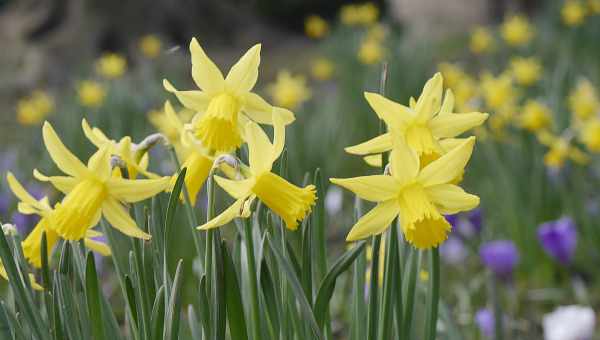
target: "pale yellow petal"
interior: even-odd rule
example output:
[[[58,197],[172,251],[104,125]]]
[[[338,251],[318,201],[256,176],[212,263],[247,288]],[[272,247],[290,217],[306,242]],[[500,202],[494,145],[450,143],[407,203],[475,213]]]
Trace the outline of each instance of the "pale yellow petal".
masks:
[[[109,192],[109,194],[120,201],[129,202],[136,202],[144,200],[153,196],[167,189],[168,186],[171,179],[170,177],[164,177],[157,179],[138,179],[134,180],[119,178],[111,178],[107,181],[107,185]]]
[[[86,247],[97,253],[98,253],[103,256],[110,256],[112,253],[110,247],[105,243],[95,240],[89,238],[85,238],[87,239],[84,239],[84,243],[85,247]]]
[[[360,218],[356,224],[352,228],[346,239],[348,241],[356,241],[374,235],[380,234],[387,229],[399,212],[399,207],[395,199],[379,203],[376,206],[376,207]]]
[[[113,142],[100,130],[96,128],[92,128],[88,123],[85,118],[82,121],[82,128],[87,139],[98,148],[100,148],[107,143]]]
[[[139,229],[135,221],[130,216],[125,207],[120,204],[115,198],[108,198],[104,203],[102,207],[102,214],[113,227],[128,236],[149,240],[152,236]]]
[[[49,182],[57,189],[63,193],[67,194],[80,182],[76,178],[72,177],[64,176],[46,176],[41,173],[35,168],[33,171],[33,176],[38,180],[44,182]]]
[[[363,159],[369,166],[376,167],[381,167],[382,165],[382,154],[374,154],[372,155],[364,156]]]
[[[397,180],[391,176],[383,175],[374,175],[370,176],[366,176],[342,179],[336,178],[331,178],[330,181],[335,184],[351,191],[361,198],[373,202],[379,202],[389,200],[397,196],[398,195],[400,186]]]
[[[241,217],[242,210],[244,206],[245,199],[237,199],[233,204],[220,214],[211,220],[204,224],[197,227],[197,229],[202,230],[206,230],[222,226],[228,223],[236,218]]]
[[[255,175],[257,175],[265,171],[270,171],[272,164],[273,147],[268,137],[262,129],[254,122],[248,122],[245,127],[245,136],[249,152],[249,164],[252,171]]]
[[[473,209],[479,205],[479,197],[465,192],[463,189],[456,185],[450,184],[442,184],[426,188],[427,195],[436,206],[441,214],[455,214],[462,211],[467,211]]]
[[[375,93],[365,92],[364,95],[366,99],[379,118],[385,121],[389,129],[402,129],[414,115],[411,109]]]
[[[168,121],[176,126],[179,133],[182,131],[184,126],[179,117],[176,113],[170,102],[171,101],[166,100],[164,106],[164,111]]]
[[[243,95],[243,105],[242,109],[247,116],[252,120],[260,124],[272,124],[273,120],[273,106],[268,103],[260,96],[252,92],[248,92]]]
[[[455,99],[453,93],[450,89],[447,89],[444,98],[442,105],[440,109],[439,115],[449,114],[452,113],[453,109],[454,109]]]
[[[199,88],[209,93],[220,92],[224,90],[225,82],[222,73],[210,58],[206,54],[196,39],[194,37],[190,43],[189,49],[190,48],[192,64],[192,77]]]
[[[286,137],[285,128],[285,124],[282,118],[276,115],[273,118],[274,137],[273,139],[272,156],[271,163],[275,162],[279,157],[283,151],[285,144],[285,135]]]
[[[391,133],[388,132],[362,143],[352,146],[345,148],[345,151],[351,154],[360,155],[364,155],[385,152],[391,150],[392,146],[392,140]]]
[[[256,44],[245,53],[236,64],[232,66],[225,80],[227,88],[237,93],[242,93],[250,91],[254,86],[258,78],[258,70],[260,62],[260,54],[261,46],[260,44]]]
[[[273,109],[273,115],[275,116],[279,116],[284,124],[288,125],[295,121],[295,116],[293,112],[288,109],[280,107],[274,106]]]
[[[248,196],[255,182],[254,178],[243,180],[236,181],[227,179],[219,176],[213,176],[214,179],[220,187],[224,189],[229,195],[236,199],[240,199]]]
[[[425,123],[435,115],[440,110],[442,94],[443,94],[443,79],[441,73],[436,73],[431,79],[426,82],[421,95],[417,101],[415,108],[418,121]]]
[[[466,131],[482,124],[488,117],[488,113],[482,113],[474,112],[472,113],[460,113],[439,115],[435,117],[430,121],[429,126],[433,135],[437,138],[445,138],[454,137]]]
[[[180,91],[175,88],[167,79],[163,79],[163,87],[169,92],[174,94],[178,99],[182,105],[197,112],[203,112],[207,109],[210,102],[211,96],[203,91]]]
[[[459,146],[445,154],[438,159],[432,162],[422,169],[421,173],[419,174],[418,179],[424,186],[432,186],[440,184],[448,183],[455,179],[462,174],[463,170],[471,156],[475,142],[475,137],[469,137]]]
[[[415,151],[410,148],[401,138],[397,138],[394,142],[394,145],[390,155],[391,172],[392,176],[398,180],[402,184],[406,183],[415,178],[416,178],[420,168],[420,161],[418,156]]]
[[[43,128],[43,139],[50,156],[59,169],[64,172],[64,173],[74,177],[83,177],[90,173],[89,172],[85,165],[74,155],[67,149],[55,132],[49,122],[45,122]]]
[[[23,186],[22,186],[11,172],[7,172],[6,179],[7,177],[8,186],[18,199],[27,205],[39,210],[49,210],[50,207],[40,202],[27,192]]]
[[[105,146],[99,149],[88,161],[88,167],[90,171],[103,180],[107,179],[111,174],[111,162],[110,160],[111,156],[110,152],[109,147]]]

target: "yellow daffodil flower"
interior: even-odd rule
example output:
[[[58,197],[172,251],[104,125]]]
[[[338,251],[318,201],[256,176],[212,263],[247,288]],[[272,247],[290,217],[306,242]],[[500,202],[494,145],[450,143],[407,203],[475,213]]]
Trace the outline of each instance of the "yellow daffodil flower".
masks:
[[[507,73],[503,73],[496,77],[486,71],[481,78],[480,86],[483,98],[487,107],[493,110],[499,110],[504,106],[511,105],[514,103],[517,96],[517,92],[514,86],[512,77]]]
[[[516,47],[524,46],[530,42],[534,35],[534,32],[529,21],[525,16],[521,15],[514,15],[506,19],[501,26],[501,35],[508,45]]]
[[[561,9],[561,15],[563,23],[568,26],[573,27],[580,26],[584,21],[587,14],[586,11],[586,7],[581,1],[577,0],[566,0]]]
[[[455,97],[455,105],[458,111],[460,112],[477,111],[481,105],[481,101],[479,97],[479,89],[475,80],[469,76],[465,76],[462,81],[461,81],[452,89]]]
[[[284,148],[285,136],[285,129],[283,122],[274,124],[274,140],[273,145],[263,130],[255,122],[247,122],[245,130],[249,153],[249,168],[245,171],[246,179],[235,181],[214,175],[215,182],[230,195],[236,199],[235,203],[219,215],[205,224],[198,227],[198,229],[205,230],[221,226],[238,217],[246,217],[250,215],[249,208],[256,196],[269,208],[284,220],[287,228],[293,230],[297,229],[298,225],[310,211],[316,200],[315,186],[311,185],[301,188],[289,182],[285,179],[271,172],[272,164],[279,156]]]
[[[358,60],[364,64],[368,65],[372,65],[380,62],[384,57],[386,53],[386,49],[379,40],[367,38],[363,40],[359,47],[358,56]]]
[[[106,53],[99,58],[96,62],[96,72],[101,76],[108,79],[116,79],[121,77],[125,72],[127,68],[127,61],[122,55],[114,53]]]
[[[395,140],[390,158],[391,176],[379,175],[342,179],[331,178],[331,182],[352,191],[360,198],[377,203],[376,207],[360,218],[347,236],[347,241],[355,241],[384,232],[395,218],[399,216],[401,227],[406,239],[418,249],[427,249],[438,246],[446,239],[451,227],[442,214],[452,214],[473,209],[479,204],[479,197],[464,192],[459,186],[449,183],[461,174],[471,155],[476,137],[469,137],[462,144],[425,167],[421,167],[418,154],[399,138]]]
[[[334,66],[332,62],[328,59],[324,58],[316,58],[311,64],[311,74],[314,79],[321,81],[325,81],[331,79],[334,72]]]
[[[442,104],[443,80],[442,74],[438,73],[426,83],[418,100],[408,107],[392,101],[378,94],[365,92],[365,97],[375,112],[387,125],[388,132],[365,142],[345,149],[348,153],[359,155],[377,154],[391,150],[394,136],[401,139],[416,151],[417,155],[422,158],[421,162],[424,163],[425,158],[435,159],[444,153],[439,141],[445,138],[455,137],[472,128],[481,125],[487,118],[489,114],[476,112],[468,113],[453,113],[454,99],[451,90],[447,90],[443,103]]]
[[[580,134],[580,139],[582,143],[586,146],[589,151],[596,153],[600,153],[600,118],[596,117],[588,121],[582,126]]]
[[[42,122],[54,109],[54,101],[45,91],[34,91],[31,95],[18,101],[17,106],[17,121],[23,125],[36,125]]]
[[[571,111],[574,115],[576,120],[584,121],[592,117],[600,111],[600,99],[595,88],[589,80],[585,79],[580,79],[575,88],[569,95],[568,100],[568,104]]]
[[[142,37],[139,41],[139,49],[143,56],[147,58],[152,59],[157,58],[161,51],[162,44],[159,38],[155,35],[150,34]]]
[[[304,26],[306,35],[311,38],[316,39],[322,38],[328,34],[329,30],[329,26],[327,22],[321,17],[317,15],[310,15],[305,19]]]
[[[544,129],[551,127],[552,123],[552,113],[550,108],[546,105],[536,100],[528,100],[525,104],[522,109],[522,113],[518,117],[518,124],[523,128],[532,132],[537,132]]]
[[[167,188],[170,178],[149,179],[137,180],[112,177],[109,147],[103,147],[94,154],[89,160],[87,166],[66,148],[50,124],[46,122],[43,127],[43,139],[50,156],[59,169],[69,176],[46,176],[34,169],[34,175],[38,180],[51,183],[60,191],[66,195],[62,201],[56,205],[54,212],[49,219],[49,226],[66,240],[78,240],[84,237],[89,229],[96,225],[102,216],[115,228],[129,236],[145,239],[151,239],[150,235],[142,231],[131,217],[121,202],[127,202],[131,203],[141,201],[153,196]]]
[[[511,72],[515,79],[518,84],[525,86],[529,86],[535,84],[540,78],[542,74],[542,66],[538,59],[533,57],[526,58],[520,57],[516,57],[511,59]]]
[[[25,239],[22,243],[23,254],[30,264],[37,268],[41,268],[41,250],[42,232],[46,233],[48,255],[49,257],[60,236],[48,226],[54,212],[49,203],[47,197],[37,200],[23,188],[11,172],[8,172],[6,177],[9,186],[11,190],[20,201],[18,205],[19,212],[26,214],[34,214],[39,215],[41,219]],[[103,235],[100,233],[91,229],[86,231],[84,245],[90,249],[104,256],[108,256],[112,253],[110,249],[105,243],[92,239]]]
[[[362,4],[351,4],[342,6],[340,10],[340,18],[341,22],[345,25],[352,26],[360,25],[367,26],[373,24],[378,21],[379,15],[379,8],[373,3],[369,2]]]
[[[163,83],[166,90],[175,94],[184,106],[197,112],[190,126],[191,133],[211,152],[229,152],[239,147],[242,143],[242,132],[244,124],[250,120],[263,124],[272,124],[274,115],[280,116],[286,125],[294,121],[294,114],[289,110],[272,106],[259,96],[251,91],[257,81],[260,58],[260,43],[254,46],[232,67],[225,79],[217,67],[207,56],[195,38],[191,40],[190,47],[192,58],[192,76],[200,91],[178,91],[165,79]]]
[[[77,93],[79,102],[82,106],[90,108],[97,108],[101,106],[106,96],[106,91],[103,85],[99,83],[94,81],[87,80],[80,83],[77,88]]]
[[[466,73],[458,64],[446,62],[442,62],[438,66],[439,71],[442,75],[447,87],[455,91],[456,87],[466,78],[469,76]]]
[[[380,23],[376,23],[372,25],[371,25],[368,30],[366,34],[366,39],[371,39],[382,42],[384,41],[388,33],[388,31],[387,27]]]
[[[283,70],[277,73],[276,81],[268,86],[267,90],[275,105],[277,105],[292,110],[296,109],[304,102],[310,98],[312,94],[306,83],[306,78],[301,75],[294,76],[290,72]]]
[[[473,53],[478,54],[484,54],[490,52],[494,47],[494,38],[491,32],[488,28],[479,26],[475,28],[471,34],[470,39],[470,49]]]
[[[588,0],[588,5],[589,11],[593,14],[600,14],[600,0]]]
[[[166,114],[166,102],[163,109],[150,111],[147,115],[150,122],[157,131],[167,138],[168,142],[173,146],[179,158],[181,159],[187,156],[185,149],[181,143],[181,139],[184,129],[184,125],[190,121],[194,114],[194,112],[186,108],[179,110],[176,114],[170,103],[168,105],[173,112],[174,118]]]
[[[117,155],[125,164],[127,168],[127,177],[131,179],[137,178],[138,172],[149,178],[158,178],[159,176],[148,171],[147,170],[149,160],[148,149],[143,149],[140,145],[134,144],[129,136],[125,136],[118,142],[109,138],[97,127],[90,127],[86,120],[82,118],[82,128],[87,139],[99,149],[106,148],[109,155]],[[118,175],[121,175],[117,167]]]
[[[540,143],[549,147],[548,151],[544,156],[544,162],[549,168],[557,170],[563,167],[568,159],[569,159],[580,165],[586,165],[589,161],[589,157],[583,152],[576,147],[572,145],[569,138],[561,136],[557,136],[547,131],[543,131],[537,134],[537,137]]]

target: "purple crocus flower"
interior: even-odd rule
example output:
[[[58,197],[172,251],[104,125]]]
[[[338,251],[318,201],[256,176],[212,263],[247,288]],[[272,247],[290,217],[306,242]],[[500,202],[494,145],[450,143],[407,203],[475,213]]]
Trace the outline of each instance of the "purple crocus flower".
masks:
[[[504,280],[509,280],[512,276],[513,271],[519,260],[519,254],[518,250],[512,241],[506,240],[497,240],[495,241],[487,242],[480,247],[480,258],[484,265],[488,268],[498,277]]]
[[[39,219],[36,215],[28,215],[22,214],[18,212],[14,212],[12,216],[12,221],[20,235],[24,237],[28,235],[28,234],[33,228]]]
[[[482,309],[478,310],[475,316],[475,321],[480,331],[484,336],[488,338],[492,338],[494,334],[495,322],[494,314],[491,309],[487,308]]]
[[[574,221],[569,217],[564,217],[557,220],[544,223],[539,226],[537,232],[539,240],[547,254],[563,265],[568,265],[571,261],[575,251],[577,243],[577,231]]]
[[[462,240],[455,236],[451,236],[440,246],[440,250],[441,256],[443,261],[451,265],[457,265],[463,263],[463,262],[467,255],[467,252],[464,244]]]
[[[0,193],[0,215],[4,215],[7,213],[10,206],[11,198],[8,194],[4,193]]]
[[[469,239],[477,235],[481,232],[482,226],[482,213],[480,208],[473,210],[466,214],[458,214],[450,215],[446,216],[447,221],[452,225],[453,229],[461,236],[467,239]]]

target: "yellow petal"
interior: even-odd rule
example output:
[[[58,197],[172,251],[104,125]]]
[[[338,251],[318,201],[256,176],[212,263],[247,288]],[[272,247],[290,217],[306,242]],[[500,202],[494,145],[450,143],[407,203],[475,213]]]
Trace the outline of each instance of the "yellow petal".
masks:
[[[82,119],[82,128],[87,139],[98,148],[100,148],[107,143],[113,142],[99,129],[95,128],[91,128],[86,119]]]
[[[272,124],[273,110],[273,106],[271,105],[258,95],[252,92],[248,92],[243,95],[243,110],[246,115],[252,120],[260,124]]]
[[[237,181],[231,180],[218,176],[213,176],[218,185],[224,189],[227,193],[236,199],[240,199],[248,196],[256,180],[253,178]]]
[[[114,198],[107,198],[102,207],[102,212],[107,221],[116,229],[129,236],[146,240],[150,240],[151,236],[140,229],[124,207]]]
[[[359,197],[366,200],[374,202],[379,202],[389,200],[397,196],[399,189],[399,184],[397,180],[391,176],[383,175],[373,175],[371,176],[366,176],[343,179],[331,178],[330,181],[335,184],[345,188],[355,193]]]
[[[44,182],[49,182],[57,189],[63,193],[67,194],[80,182],[76,178],[72,177],[64,176],[46,176],[41,173],[35,168],[33,171],[33,176],[38,180]]]
[[[280,117],[282,121],[285,125],[288,125],[295,121],[295,116],[293,112],[285,108],[274,106],[273,109],[273,113],[274,117],[276,115]]]
[[[454,137],[470,129],[480,125],[488,118],[488,114],[484,113],[472,112],[474,113],[463,113],[439,115],[433,118],[429,125],[432,133],[436,138],[445,138]]]
[[[238,199],[228,208],[220,214],[211,220],[206,223],[202,225],[197,227],[197,229],[202,230],[206,230],[222,226],[228,223],[234,219],[240,217],[242,210],[244,206],[245,199]]]
[[[479,197],[465,192],[463,189],[456,185],[450,184],[442,184],[426,188],[426,192],[428,196],[442,214],[455,214],[462,211],[467,211],[473,209],[479,205]]]
[[[386,230],[393,220],[399,213],[399,207],[395,200],[391,200],[379,203],[378,203],[376,207],[360,218],[356,224],[352,228],[346,239],[348,241],[356,241],[370,236],[379,234]]]
[[[382,154],[376,154],[372,155],[364,156],[363,159],[369,166],[376,167],[381,167],[382,165]]]
[[[11,172],[7,172],[7,178],[8,186],[18,199],[27,205],[39,210],[50,210],[50,207],[38,201],[31,195],[27,192],[14,176]]]
[[[252,171],[255,175],[257,175],[265,171],[270,171],[272,164],[273,149],[268,137],[260,127],[255,122],[248,122],[245,127],[245,136],[249,151],[249,164]]]
[[[204,112],[208,107],[211,97],[211,96],[204,92],[200,91],[180,91],[175,88],[167,79],[163,79],[163,87],[169,92],[174,94],[178,99],[182,105],[197,112]]]
[[[418,179],[424,186],[432,186],[447,183],[459,177],[471,156],[475,142],[475,137],[469,137],[459,146],[445,154],[422,169],[421,173],[419,174]]]
[[[43,139],[50,156],[59,169],[65,173],[74,177],[83,177],[90,173],[89,172],[85,165],[74,155],[66,148],[52,127],[49,122],[45,122],[43,128]]]
[[[256,44],[245,53],[235,65],[233,65],[228,74],[225,81],[228,89],[232,90],[236,93],[242,93],[250,91],[256,83],[258,76],[258,70],[260,62],[260,54],[261,46],[260,44]]]
[[[455,101],[453,93],[450,89],[447,89],[445,95],[442,105],[440,109],[439,115],[449,114],[452,113],[454,106]]]
[[[107,146],[103,146],[88,160],[88,167],[90,171],[103,180],[108,178],[111,174],[111,165],[110,159],[111,155]]]
[[[362,143],[352,146],[345,148],[345,151],[351,154],[360,155],[364,155],[385,152],[391,150],[392,146],[392,138],[390,133],[388,132]]]
[[[274,132],[272,151],[271,164],[277,160],[281,154],[285,146],[285,124],[282,118],[278,116],[274,116],[273,124]]]
[[[376,93],[365,92],[364,95],[366,99],[379,118],[385,121],[389,129],[401,129],[406,125],[408,121],[412,119],[414,115],[411,109],[406,107],[405,106],[390,100]]]
[[[179,117],[176,113],[170,102],[171,101],[166,100],[164,106],[164,112],[166,117],[169,122],[176,126],[179,133],[182,131],[184,126]]]
[[[417,101],[415,108],[416,114],[419,122],[426,122],[434,116],[440,109],[443,87],[443,79],[441,73],[437,72],[431,79],[426,82],[421,95]]]
[[[397,138],[394,142],[394,145],[390,155],[391,172],[392,176],[398,180],[402,184],[406,183],[415,178],[416,178],[420,168],[420,161],[418,156],[415,151],[410,148],[401,138]]]
[[[112,253],[110,247],[105,243],[101,242],[89,238],[85,238],[87,239],[84,239],[84,244],[85,246],[93,251],[98,253],[103,256],[110,256]]]
[[[100,237],[104,235],[100,232],[93,229],[88,229],[85,234],[85,237],[87,238],[91,238]]]
[[[222,73],[210,58],[206,54],[195,38],[193,38],[190,43],[189,49],[190,48],[192,63],[192,77],[199,88],[209,93],[220,92],[224,90],[225,82]]]
[[[138,179],[134,180],[119,178],[111,178],[107,181],[107,185],[110,195],[121,201],[130,202],[136,202],[144,200],[153,196],[167,189],[168,186],[171,179],[170,177],[163,177],[158,179]]]

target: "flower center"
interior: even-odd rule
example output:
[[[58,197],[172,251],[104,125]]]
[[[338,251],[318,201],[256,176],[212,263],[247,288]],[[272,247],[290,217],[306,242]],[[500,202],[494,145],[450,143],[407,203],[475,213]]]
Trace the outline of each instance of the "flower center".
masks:
[[[266,172],[258,176],[255,184],[252,190],[259,198],[266,205],[277,214],[285,221],[287,228],[293,230],[297,229],[298,224],[310,211],[316,200],[315,186],[311,185],[301,188],[289,182],[283,178],[270,172]]]
[[[213,98],[210,102],[205,115],[198,120],[194,127],[194,133],[195,137],[201,140],[204,146],[211,150],[216,151],[228,152],[233,150],[240,146],[242,141],[238,126],[238,116],[241,106],[238,100],[227,93],[223,93]]]
[[[68,193],[61,203],[57,204],[54,213],[49,216],[49,225],[63,238],[67,240],[78,240],[84,237],[87,230],[95,225],[98,221],[101,215],[101,207],[108,194],[107,190],[104,184],[94,179],[89,179],[83,181],[76,185],[72,191]]]
[[[417,183],[410,183],[403,188],[398,198],[398,202],[400,207],[400,218],[403,231],[407,240],[419,249],[427,249],[432,247],[436,247],[447,238],[447,234],[451,228],[449,224],[429,199],[423,187]]]

